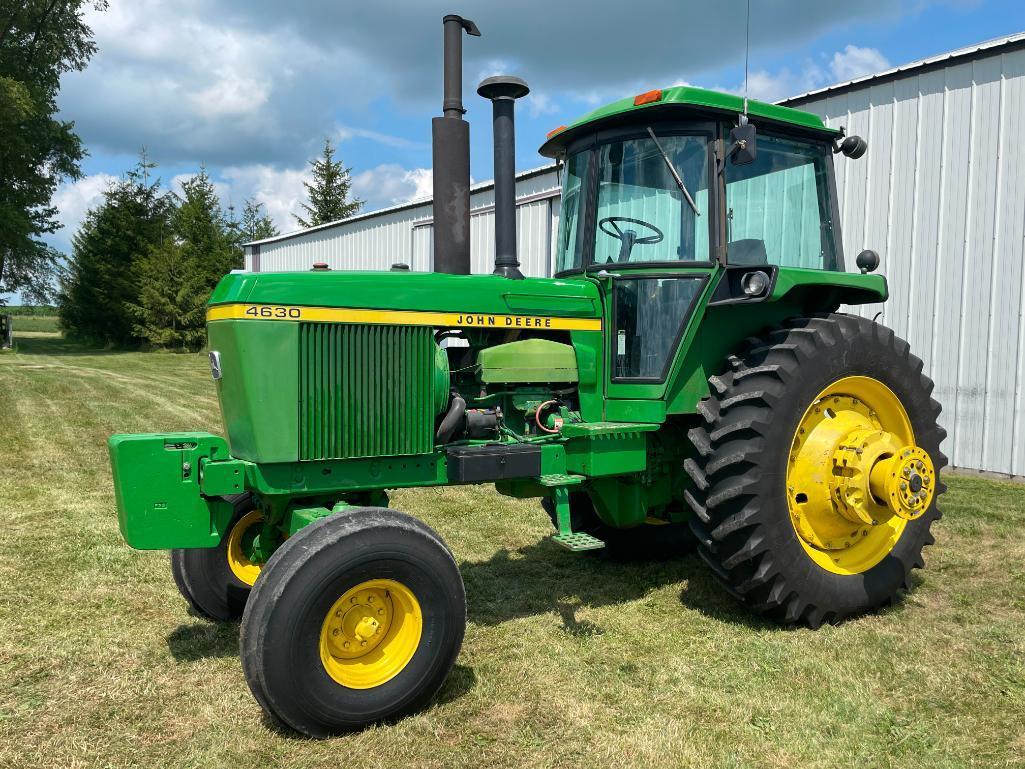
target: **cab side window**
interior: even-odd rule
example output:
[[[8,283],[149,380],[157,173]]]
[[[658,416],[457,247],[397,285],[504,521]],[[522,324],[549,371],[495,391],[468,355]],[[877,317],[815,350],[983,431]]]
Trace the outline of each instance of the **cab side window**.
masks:
[[[831,150],[823,144],[783,138],[760,132],[758,136],[758,155],[754,162],[744,165],[726,164],[727,260],[736,264],[764,264],[832,270],[842,270],[836,246],[833,213],[832,188],[829,180],[826,153]]]

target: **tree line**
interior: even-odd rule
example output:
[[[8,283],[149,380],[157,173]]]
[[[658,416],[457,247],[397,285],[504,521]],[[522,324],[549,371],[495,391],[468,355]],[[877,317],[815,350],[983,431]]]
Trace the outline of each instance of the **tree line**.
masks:
[[[223,206],[204,167],[182,184],[180,193],[167,190],[153,177],[154,165],[143,155],[137,165],[106,190],[72,238],[72,254],[63,256],[44,240],[61,226],[52,199],[59,184],[81,178],[80,163],[86,153],[71,121],[58,119],[57,97],[62,74],[84,68],[96,51],[91,29],[82,21],[85,7],[106,10],[107,0],[24,0],[0,5],[0,307],[3,293],[20,292],[30,303],[47,304],[56,297],[61,325],[69,335],[102,346],[145,346],[196,350],[205,342],[205,305],[219,278],[243,264],[243,243],[278,234],[259,202],[246,200],[241,211]],[[308,200],[295,218],[301,227],[311,227],[357,214],[363,202],[350,196],[351,172],[334,155],[334,147],[326,139],[322,155],[310,163],[310,181],[305,183]]]
[[[275,236],[279,233],[259,202],[247,198],[239,215],[233,207],[223,208],[213,183],[204,167],[181,184],[181,194],[163,189],[159,180],[151,181],[155,165],[143,155],[136,166],[106,190],[100,203],[88,211],[72,242],[72,253],[60,280],[58,307],[61,326],[70,337],[101,346],[143,346],[193,351],[205,344],[205,312],[207,302],[218,281],[231,270],[243,267],[243,243]],[[334,146],[326,140],[322,156],[310,162],[311,181],[304,183],[309,201],[301,205],[305,216],[294,216],[301,226],[310,227],[351,216],[359,210],[363,202],[350,197],[351,171],[334,157]]]

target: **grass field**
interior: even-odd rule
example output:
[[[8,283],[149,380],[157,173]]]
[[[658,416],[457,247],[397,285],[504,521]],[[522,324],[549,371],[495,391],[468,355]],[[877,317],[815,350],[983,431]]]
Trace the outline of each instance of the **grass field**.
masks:
[[[821,631],[786,630],[752,619],[719,590],[693,555],[667,563],[618,565],[565,552],[546,539],[550,528],[536,503],[510,501],[480,487],[395,493],[393,505],[423,518],[446,538],[460,563],[467,589],[470,620],[461,656],[438,700],[426,712],[388,727],[323,742],[306,741],[268,726],[246,686],[237,657],[237,625],[217,626],[189,615],[170,578],[167,554],[133,552],[119,539],[104,441],[111,432],[221,429],[204,356],[91,352],[67,344],[54,334],[22,335],[18,353],[0,358],[0,567],[0,767],[456,767],[679,767],[940,767],[1025,765],[1025,486],[954,477],[917,589],[900,607]]]
[[[25,332],[56,332],[59,330],[58,325],[58,318],[55,316],[34,316],[26,315],[24,316],[14,316],[13,321],[13,327],[15,336],[19,336]]]

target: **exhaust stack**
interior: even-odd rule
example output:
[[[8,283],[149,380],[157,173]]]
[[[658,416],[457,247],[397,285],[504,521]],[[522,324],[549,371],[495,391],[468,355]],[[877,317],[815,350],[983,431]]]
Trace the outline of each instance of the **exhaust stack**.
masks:
[[[477,93],[493,102],[493,125],[495,196],[495,244],[496,250],[494,274],[513,279],[523,279],[517,256],[517,234],[515,193],[515,144],[514,101],[530,93],[524,80],[511,76],[500,75],[487,78],[478,85]]]
[[[444,39],[444,80],[443,117],[432,119],[434,271],[457,274],[469,274],[471,270],[470,251],[470,187],[469,124],[463,120],[462,87],[462,33],[480,37],[480,32],[474,22],[453,14],[443,17]]]

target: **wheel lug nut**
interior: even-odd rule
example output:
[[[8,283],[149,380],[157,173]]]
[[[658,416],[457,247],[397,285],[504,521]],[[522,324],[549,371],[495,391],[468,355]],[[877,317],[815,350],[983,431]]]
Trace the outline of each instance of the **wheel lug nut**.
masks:
[[[384,615],[385,611],[382,607],[381,609],[378,610],[378,615]]]
[[[340,629],[335,629],[332,631],[332,635],[334,636],[338,636],[340,631],[338,630]]]

